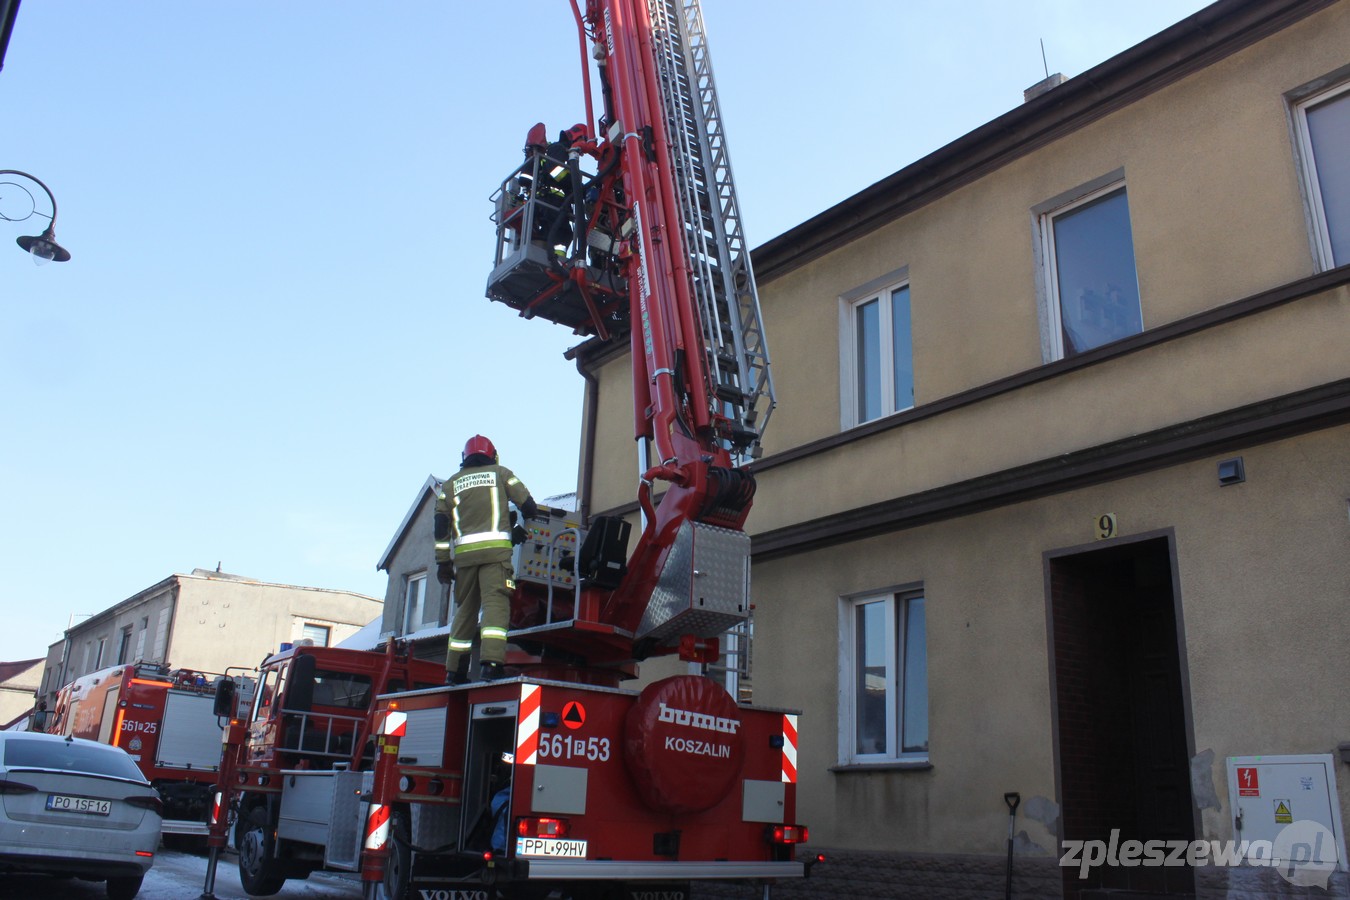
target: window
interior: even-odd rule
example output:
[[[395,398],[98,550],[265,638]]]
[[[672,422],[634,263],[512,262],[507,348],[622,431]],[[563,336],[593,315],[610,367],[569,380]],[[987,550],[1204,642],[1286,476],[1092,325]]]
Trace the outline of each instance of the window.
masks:
[[[135,652],[135,659],[139,660],[143,658],[145,646],[146,636],[148,629],[149,617],[142,617],[140,621],[139,630],[137,636]]]
[[[403,633],[407,634],[417,631],[424,623],[424,618],[426,614],[425,603],[426,584],[427,580],[426,572],[407,576],[405,587]]]
[[[915,394],[911,324],[910,288],[906,269],[901,269],[842,296],[843,319],[841,326],[842,393],[843,427],[852,427],[913,406]]]
[[[364,709],[368,707],[371,695],[372,679],[369,675],[323,670],[316,670],[314,678],[314,688],[313,701],[314,705],[335,706],[351,709]]]
[[[928,709],[925,598],[920,590],[875,593],[847,599],[841,604],[841,660],[840,763],[864,764],[892,761],[928,761]]]
[[[132,627],[128,625],[122,629],[120,637],[119,646],[117,656],[117,665],[125,664],[131,661],[128,657],[130,651]]]
[[[104,657],[107,642],[107,638],[99,638],[96,645],[95,657],[92,669],[97,670],[103,667]]]
[[[1069,357],[1137,333],[1143,329],[1127,196],[1124,184],[1117,182],[1078,196],[1074,201],[1039,210],[1039,227],[1047,300],[1048,359]]]
[[[302,639],[306,639],[312,642],[314,646],[325,647],[329,645],[330,635],[331,630],[329,626],[325,626],[316,624],[304,623],[302,630]]]
[[[1295,106],[1295,126],[1303,163],[1303,176],[1311,214],[1315,254],[1322,270],[1350,263],[1350,161],[1350,91],[1350,81],[1307,98]]]

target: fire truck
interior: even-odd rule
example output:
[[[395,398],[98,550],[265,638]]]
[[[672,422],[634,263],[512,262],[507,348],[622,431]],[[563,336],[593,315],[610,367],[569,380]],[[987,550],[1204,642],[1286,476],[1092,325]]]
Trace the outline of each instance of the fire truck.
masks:
[[[106,668],[78,678],[59,692],[55,707],[41,724],[52,733],[91,739],[125,749],[160,794],[164,803],[164,833],[206,835],[211,793],[220,760],[222,726],[214,711],[216,687],[225,676],[141,662]],[[241,677],[237,682],[231,678],[232,697],[250,697],[251,682]]]
[[[241,882],[251,895],[269,895],[320,866],[359,872],[369,899],[687,897],[691,881],[735,882],[761,888],[807,875],[815,859],[797,858],[808,833],[796,810],[798,712],[739,702],[702,670],[719,660],[721,635],[745,628],[750,612],[750,540],[744,529],[756,488],[751,469],[774,401],[768,354],[697,0],[584,0],[573,0],[585,79],[586,120],[551,138],[542,123],[527,131],[523,160],[492,195],[498,246],[486,293],[525,317],[554,321],[595,342],[626,341],[633,359],[634,431],[642,456],[637,474],[638,528],[621,516],[580,517],[548,507],[518,524],[506,678],[461,685],[444,684],[445,669],[423,675],[405,647],[391,638],[383,653],[298,648],[265,660],[253,709],[227,726],[204,897],[212,897],[216,862],[227,841],[231,808]],[[689,671],[632,690],[640,662],[676,655]],[[594,59],[604,111],[594,117],[589,57]]]

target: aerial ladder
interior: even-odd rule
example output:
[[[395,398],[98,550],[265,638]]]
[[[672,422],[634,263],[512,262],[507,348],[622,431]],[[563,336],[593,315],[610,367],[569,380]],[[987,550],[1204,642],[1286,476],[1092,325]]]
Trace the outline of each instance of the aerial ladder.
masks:
[[[575,573],[571,597],[559,597],[553,583],[540,610],[532,610],[528,596],[537,589],[525,579],[513,608],[514,640],[560,650],[602,666],[672,651],[701,662],[717,656],[715,638],[748,617],[749,538],[743,531],[756,488],[748,464],[762,454],[761,441],[775,401],[761,311],[738,203],[702,17],[697,0],[587,0],[584,14],[574,0],[573,11],[597,62],[604,113],[592,120],[587,68],[588,121],[549,142],[541,124],[527,138],[526,160],[494,193],[497,251],[486,294],[531,318],[544,318],[601,340],[629,339],[633,364],[634,434],[645,454],[637,490],[644,528],[631,555],[624,561],[629,525],[622,520],[597,516],[576,555],[552,554]]]

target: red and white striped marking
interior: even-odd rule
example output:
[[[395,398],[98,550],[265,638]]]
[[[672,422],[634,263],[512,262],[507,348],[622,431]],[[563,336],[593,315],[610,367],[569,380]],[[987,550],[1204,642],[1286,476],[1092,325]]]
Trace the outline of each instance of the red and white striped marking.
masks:
[[[407,713],[392,709],[387,711],[380,731],[382,735],[401,737],[406,735]]]
[[[519,710],[515,760],[516,765],[535,765],[537,761],[540,723],[540,709],[542,697],[542,689],[541,685],[522,684]]]
[[[367,820],[364,847],[365,851],[377,851],[385,849],[389,839],[390,821],[390,809],[383,804],[371,803]]]
[[[784,714],[783,721],[782,776],[782,782],[795,784],[797,780],[797,750],[798,736],[797,725],[798,715]]]

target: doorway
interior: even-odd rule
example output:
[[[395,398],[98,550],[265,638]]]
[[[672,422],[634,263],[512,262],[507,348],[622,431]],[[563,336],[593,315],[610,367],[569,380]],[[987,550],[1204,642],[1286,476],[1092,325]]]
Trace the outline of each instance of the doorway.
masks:
[[[1197,830],[1190,785],[1191,736],[1183,628],[1170,534],[1105,547],[1047,555],[1055,734],[1063,839],[1067,841],[1123,841],[1193,840]],[[1192,871],[1185,867],[1103,865],[1080,879],[1080,868],[1062,868],[1065,900],[1092,897],[1103,891],[1130,891],[1136,896],[1182,897],[1195,894]]]

